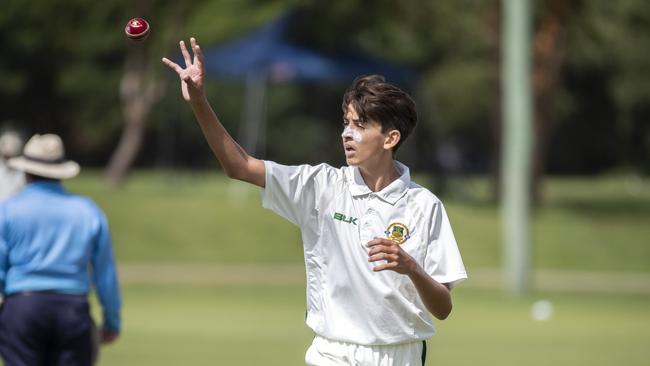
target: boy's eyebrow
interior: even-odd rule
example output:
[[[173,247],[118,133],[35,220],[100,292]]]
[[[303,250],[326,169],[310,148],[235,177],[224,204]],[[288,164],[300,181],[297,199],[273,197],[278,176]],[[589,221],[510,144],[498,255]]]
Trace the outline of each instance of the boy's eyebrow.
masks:
[[[354,122],[363,122],[360,118],[352,119],[348,118],[345,116],[343,116],[343,120],[345,121]]]

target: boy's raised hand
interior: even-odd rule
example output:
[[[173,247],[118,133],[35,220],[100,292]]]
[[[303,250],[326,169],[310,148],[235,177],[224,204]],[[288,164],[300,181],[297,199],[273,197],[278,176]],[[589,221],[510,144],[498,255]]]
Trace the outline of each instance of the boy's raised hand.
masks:
[[[193,54],[193,59],[187,48],[184,41],[180,40],[180,49],[185,62],[185,69],[167,58],[162,58],[162,62],[176,72],[181,80],[181,86],[184,99],[188,102],[196,101],[204,97],[204,91],[203,91],[205,72],[204,59],[202,52],[195,38],[191,37],[190,42]]]

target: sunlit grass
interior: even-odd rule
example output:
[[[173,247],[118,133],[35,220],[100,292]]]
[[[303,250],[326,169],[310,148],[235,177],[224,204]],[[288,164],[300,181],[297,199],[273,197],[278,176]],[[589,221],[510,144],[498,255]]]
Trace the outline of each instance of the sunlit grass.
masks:
[[[259,189],[244,184],[234,183],[215,173],[194,173],[136,172],[122,190],[111,190],[105,186],[98,173],[89,172],[67,183],[75,191],[91,196],[105,209],[111,224],[117,257],[124,262],[192,262],[249,263],[302,263],[301,243],[298,229],[272,212],[262,208]],[[539,269],[552,269],[620,271],[650,271],[650,185],[643,181],[631,189],[627,177],[606,177],[602,178],[548,178],[544,186],[544,201],[531,216],[531,228],[533,263]],[[489,198],[489,185],[486,179],[472,179],[451,181],[447,195],[441,197],[447,208],[467,268],[499,268],[502,256],[500,209]]]
[[[314,334],[304,323],[304,288],[300,285],[254,286],[128,285],[124,287],[124,332],[116,344],[103,349],[100,365],[140,366],[153,365],[304,365],[303,356]],[[511,298],[499,292],[466,289],[461,286],[454,291],[455,307],[451,317],[442,322],[437,322],[438,334],[428,341],[428,365],[496,365],[500,366],[533,365],[610,365],[621,364],[631,366],[646,364],[650,354],[647,344],[650,334],[647,326],[650,322],[650,295],[620,295],[547,293],[521,298]],[[532,303],[542,297],[553,304],[553,314],[547,321],[534,321],[530,313]]]

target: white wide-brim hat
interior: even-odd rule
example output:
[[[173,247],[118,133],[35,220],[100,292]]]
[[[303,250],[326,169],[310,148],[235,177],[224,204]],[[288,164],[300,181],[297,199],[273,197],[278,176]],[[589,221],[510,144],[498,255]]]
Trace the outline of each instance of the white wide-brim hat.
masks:
[[[9,167],[34,175],[54,179],[66,179],[74,177],[79,174],[80,168],[79,163],[69,160],[65,160],[65,153],[63,143],[59,135],[49,134],[42,135],[36,134],[25,145],[22,156],[9,159],[7,163]]]

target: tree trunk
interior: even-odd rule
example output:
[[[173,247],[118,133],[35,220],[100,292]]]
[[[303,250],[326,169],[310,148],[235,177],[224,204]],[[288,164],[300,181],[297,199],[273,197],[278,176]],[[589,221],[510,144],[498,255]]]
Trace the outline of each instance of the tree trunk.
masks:
[[[129,170],[135,159],[140,149],[148,120],[153,104],[159,99],[161,94],[156,80],[147,73],[149,66],[145,47],[133,47],[127,58],[124,75],[122,78],[120,88],[120,96],[125,125],[117,146],[110,159],[106,172],[107,180],[111,186],[118,187],[124,183]]]
[[[485,35],[488,48],[489,67],[490,69],[489,80],[491,93],[489,105],[489,121],[491,128],[491,154],[492,196],[494,202],[499,202],[501,197],[501,146],[502,124],[502,99],[501,74],[501,0],[491,0],[489,4],[485,20],[486,28]]]
[[[534,136],[532,177],[531,182],[531,202],[535,205],[539,204],[542,196],[541,191],[542,180],[545,169],[545,159],[547,144],[547,133],[552,111],[551,105],[560,70],[565,54],[563,46],[563,39],[570,10],[570,0],[549,0],[547,4],[548,10],[541,20],[538,30],[534,35],[533,56],[533,73],[532,78],[534,101],[534,124],[533,128]]]
[[[176,44],[175,40],[179,38],[181,33],[182,22],[190,5],[186,2],[180,1],[167,4],[159,4],[152,0],[136,0],[130,3],[132,14],[140,14],[147,18],[157,18],[160,24],[166,24],[166,31],[161,31],[159,36],[152,38],[152,34],[147,40],[132,44],[129,50],[125,64],[125,71],[120,84],[120,99],[125,124],[119,141],[109,161],[105,174],[109,185],[113,187],[119,187],[124,183],[131,167],[137,156],[143,142],[149,116],[153,107],[162,97],[166,85],[167,79],[151,71],[157,69],[154,65],[159,66],[159,57],[148,57],[152,54],[167,54],[167,47]]]

